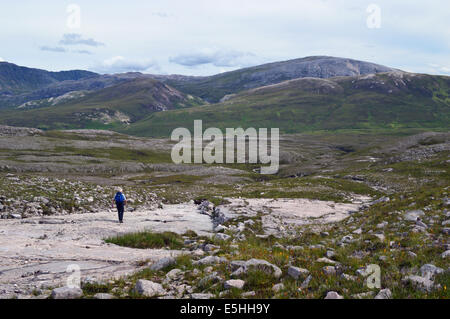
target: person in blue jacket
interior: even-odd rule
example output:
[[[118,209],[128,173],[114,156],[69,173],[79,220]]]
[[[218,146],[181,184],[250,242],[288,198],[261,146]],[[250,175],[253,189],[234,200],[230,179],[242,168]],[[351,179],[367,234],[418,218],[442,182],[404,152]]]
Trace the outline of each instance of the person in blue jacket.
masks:
[[[119,223],[123,223],[123,220],[124,210],[127,203],[127,201],[126,197],[123,193],[123,189],[120,187],[119,187],[115,190],[117,191],[115,196],[113,200],[113,203],[112,207],[114,207],[114,203],[116,205],[118,213]]]

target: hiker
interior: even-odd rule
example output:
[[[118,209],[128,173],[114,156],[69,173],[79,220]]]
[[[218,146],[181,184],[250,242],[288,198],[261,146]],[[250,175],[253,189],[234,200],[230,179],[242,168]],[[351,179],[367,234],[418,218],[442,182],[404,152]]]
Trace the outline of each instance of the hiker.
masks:
[[[118,187],[117,190],[117,192],[113,200],[112,208],[113,207],[114,209],[114,204],[115,202],[118,211],[119,223],[123,223],[124,207],[127,203],[127,200],[123,192],[122,188]]]

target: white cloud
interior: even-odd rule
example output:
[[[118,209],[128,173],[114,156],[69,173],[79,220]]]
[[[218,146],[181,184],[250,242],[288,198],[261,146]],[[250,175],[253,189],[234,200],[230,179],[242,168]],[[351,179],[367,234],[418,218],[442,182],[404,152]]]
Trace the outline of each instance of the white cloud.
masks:
[[[59,44],[64,45],[84,45],[96,47],[100,46],[104,46],[104,44],[95,40],[91,38],[85,38],[80,34],[64,34],[62,39],[59,42]]]
[[[4,59],[0,57],[0,62],[5,62],[5,60]]]
[[[134,72],[155,71],[159,70],[159,66],[155,61],[151,60],[134,60],[128,59],[122,56],[116,56],[106,59],[102,62],[91,68],[92,70],[103,73],[117,73]]]
[[[204,49],[202,50],[185,54],[181,54],[174,57],[169,57],[169,62],[188,67],[196,67],[201,65],[210,64],[216,67],[220,67],[222,71],[224,67],[245,67],[258,64],[261,59],[251,52],[243,52],[234,50],[214,49]]]

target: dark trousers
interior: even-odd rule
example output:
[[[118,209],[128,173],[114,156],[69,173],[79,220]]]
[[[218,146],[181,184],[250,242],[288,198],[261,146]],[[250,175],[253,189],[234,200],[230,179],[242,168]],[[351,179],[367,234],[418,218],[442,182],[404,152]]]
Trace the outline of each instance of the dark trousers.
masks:
[[[124,209],[124,204],[122,203],[116,203],[117,208],[118,212],[119,221],[123,221]]]

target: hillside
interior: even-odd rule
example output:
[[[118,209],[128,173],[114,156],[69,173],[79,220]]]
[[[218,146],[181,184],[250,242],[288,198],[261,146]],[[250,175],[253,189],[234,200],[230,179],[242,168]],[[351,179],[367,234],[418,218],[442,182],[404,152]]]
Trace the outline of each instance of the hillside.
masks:
[[[92,72],[79,70],[53,72],[37,69],[24,67],[5,62],[0,62],[0,96],[5,95],[7,96],[26,92],[43,88],[52,84],[68,80],[78,80],[96,76],[97,74]]]
[[[108,127],[137,121],[154,112],[162,111],[199,105],[201,100],[184,94],[169,86],[153,79],[145,78],[138,78],[130,80],[93,92],[87,93],[83,96],[55,106],[50,106],[28,110],[11,110],[3,112],[1,121],[9,125],[16,126],[23,125],[42,128],[65,128]]]
[[[349,59],[325,56],[315,56],[261,65],[219,74],[213,76],[205,77],[165,76],[154,76],[155,78],[168,84],[187,94],[198,96],[207,101],[213,103],[218,102],[227,95],[237,93],[244,90],[265,86],[282,82],[288,80],[307,77],[324,78],[330,78],[338,76],[353,76],[392,71],[391,68],[367,62]]]
[[[168,136],[172,129],[180,126],[191,127],[195,119],[202,119],[205,127],[217,127],[221,128],[232,127],[277,127],[285,133],[348,129],[385,129],[408,128],[438,128],[449,129],[450,117],[450,77],[407,73],[397,71],[372,75],[349,77],[339,77],[328,79],[306,78],[287,81],[279,84],[245,91],[224,102],[214,105],[154,114],[126,129],[126,133],[147,136]]]

